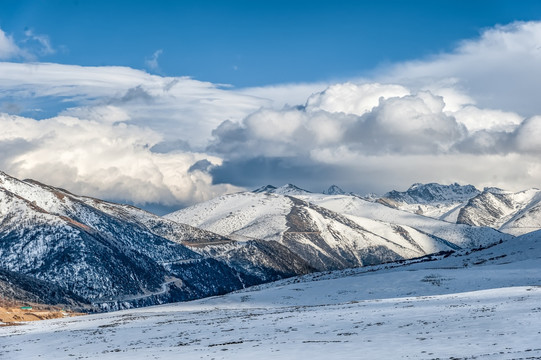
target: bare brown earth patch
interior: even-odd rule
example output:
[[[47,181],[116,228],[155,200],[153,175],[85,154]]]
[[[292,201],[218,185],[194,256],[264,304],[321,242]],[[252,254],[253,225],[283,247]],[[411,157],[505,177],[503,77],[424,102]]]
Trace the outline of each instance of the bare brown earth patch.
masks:
[[[4,326],[19,325],[23,322],[30,321],[35,321],[60,318],[83,315],[85,313],[79,313],[57,306],[29,303],[20,303],[0,300],[0,326]]]

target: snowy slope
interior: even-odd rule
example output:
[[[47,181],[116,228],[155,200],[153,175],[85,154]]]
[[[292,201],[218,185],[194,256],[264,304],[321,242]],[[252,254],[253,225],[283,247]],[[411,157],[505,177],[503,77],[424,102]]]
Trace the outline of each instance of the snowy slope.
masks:
[[[292,204],[290,200],[286,197],[270,193],[263,193],[243,192],[219,197],[167,215],[163,218],[187,224],[223,235],[239,241],[254,239],[276,240],[281,232],[286,230],[286,216],[289,212]]]
[[[33,180],[21,181],[1,172],[0,173],[0,187],[25,199],[51,214],[70,217],[82,223],[104,230],[105,226],[99,224],[102,219],[101,212],[113,217],[118,220],[140,226],[158,235],[179,243],[189,243],[198,242],[205,243],[226,242],[230,240],[212,233],[183,224],[175,223],[135,207],[127,205],[117,204],[89,197],[75,195],[65,190],[46,185]]]
[[[272,185],[266,185],[252,191],[252,192],[257,193],[277,194],[280,195],[291,195],[291,196],[303,194],[307,194],[311,193],[311,192],[298,187],[292,184],[287,184],[280,187],[276,187]]]
[[[309,265],[319,270],[343,268],[417,257],[430,253],[462,247],[477,246],[498,241],[510,237],[491,229],[452,224],[389,208],[380,204],[369,202],[351,195],[328,195],[307,193],[285,196],[266,191],[259,191],[225,195],[220,197],[170,214],[164,217],[177,222],[185,223],[211,231],[236,240],[261,239],[278,242],[308,262]]]
[[[457,222],[460,223],[485,226],[489,226],[514,235],[519,235],[541,229],[541,190],[537,189],[531,189],[515,193],[493,188],[487,188],[480,194],[469,201],[460,211]]]
[[[496,188],[486,188],[481,192],[471,185],[462,186],[457,184],[443,185],[433,183],[429,184],[414,184],[405,192],[392,191],[377,199],[375,201],[389,207],[454,223],[491,227],[500,231],[514,235],[519,235],[541,229],[541,190],[533,189],[517,192],[511,192]]]
[[[496,242],[502,239],[510,239],[512,236],[498,232],[493,229],[485,227],[478,227],[461,224],[455,224],[412,213],[391,208],[381,204],[367,201],[358,197],[346,195],[337,195],[333,196],[317,194],[296,196],[299,198],[338,213],[347,215],[352,220],[358,222],[360,218],[370,219],[378,221],[410,227],[444,240],[461,247],[475,247]]]
[[[479,251],[461,251],[437,261],[417,262],[403,266],[387,265],[308,275],[259,286],[222,296],[195,301],[112,313],[26,324],[22,326],[0,328],[1,356],[11,359],[36,359],[45,354],[58,359],[78,358],[105,359],[175,359],[179,358],[250,359],[256,358],[289,359],[303,357],[314,359],[338,358],[343,359],[375,358],[380,359],[537,359],[541,357],[539,326],[541,319],[541,255],[541,234],[535,233]]]
[[[261,256],[262,248],[252,244],[250,248],[255,258],[240,258],[247,266],[236,266],[235,261],[227,263],[211,256],[201,254],[185,246],[202,246],[210,244],[230,244],[234,242],[219,235],[161,218],[134,207],[110,203],[95,199],[80,196],[30,180],[22,181],[1,173],[0,178],[0,267],[15,272],[53,283],[103,307],[112,308],[138,306],[196,298],[223,293],[266,281],[309,272],[306,264],[299,264],[284,272],[274,263],[250,264]],[[259,266],[257,274],[249,272],[255,265]]]
[[[387,193],[382,197],[375,200],[380,203],[398,209],[430,217],[451,222],[455,222],[459,211],[469,200],[481,192],[471,185],[460,185],[456,183],[449,185],[441,185],[436,183],[422,184],[418,183],[412,185],[409,189],[403,192],[393,191]]]

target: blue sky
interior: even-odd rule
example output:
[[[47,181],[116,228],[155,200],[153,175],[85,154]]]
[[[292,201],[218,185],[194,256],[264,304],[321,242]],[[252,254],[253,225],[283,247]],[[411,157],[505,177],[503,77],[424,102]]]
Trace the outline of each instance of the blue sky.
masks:
[[[452,49],[458,41],[477,36],[483,28],[519,20],[537,20],[541,15],[541,3],[537,1],[460,1],[455,0],[423,1],[252,1],[45,1],[1,0],[0,5],[0,28],[22,42],[26,30],[31,29],[34,33],[47,35],[56,52],[39,57],[42,61],[93,66],[116,65],[127,66],[170,76],[191,76],[199,80],[231,84],[237,87],[254,86],[291,82],[311,82],[321,80],[337,80],[366,75],[377,66],[404,60],[415,59]],[[152,68],[146,63],[157,51],[161,52],[157,60],[158,68]]]
[[[381,194],[392,189],[403,190],[417,182],[461,183],[517,190],[541,186],[541,102],[541,1],[192,1],[24,1],[0,0],[0,169],[19,178],[31,178],[78,193],[136,205],[164,213],[226,193],[256,188],[262,185],[291,183],[318,192],[334,183],[348,191]]]

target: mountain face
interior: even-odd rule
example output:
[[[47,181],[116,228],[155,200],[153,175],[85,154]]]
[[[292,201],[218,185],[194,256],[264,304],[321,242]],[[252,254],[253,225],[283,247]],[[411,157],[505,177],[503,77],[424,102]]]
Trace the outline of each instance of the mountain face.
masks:
[[[323,194],[330,195],[344,195],[345,193],[341,188],[336,185],[331,185],[327,190],[323,191]]]
[[[460,211],[457,219],[457,223],[467,224],[479,226],[489,226],[514,235],[520,235],[541,229],[541,190],[537,189],[532,189],[514,193],[492,188],[487,188],[479,195],[471,199]]]
[[[402,202],[410,204],[430,204],[452,202],[464,202],[481,193],[474,186],[470,185],[463,186],[456,183],[449,185],[442,185],[434,183],[424,184],[417,183],[413,185],[405,192],[392,191],[384,195],[385,198],[391,199],[397,202]]]
[[[483,246],[514,237],[489,228],[476,226],[493,214],[471,199],[460,218],[463,223],[455,224],[400,210],[352,195],[342,194],[338,187],[330,187],[333,195],[311,193],[290,184],[280,187],[266,186],[255,191],[225,195],[162,217],[157,216],[132,206],[116,204],[78,195],[31,180],[21,181],[0,172],[0,271],[5,278],[28,279],[29,287],[2,285],[0,277],[0,291],[23,299],[32,297],[48,284],[55,294],[45,296],[46,300],[110,310],[194,299],[228,292],[261,283],[317,271],[342,269],[414,258],[437,252]],[[424,201],[426,206],[435,201],[445,202],[462,200],[475,191],[457,185],[447,192],[430,184],[430,189],[413,189],[408,196],[390,195],[389,201]],[[510,218],[517,224],[535,218],[537,195],[512,196],[492,190],[493,202],[507,215],[529,203],[529,211]],[[488,215],[478,216],[484,210]]]
[[[83,298],[53,283],[39,280],[30,276],[24,275],[18,273],[0,269],[0,288],[1,300],[6,302],[41,303],[61,305],[67,308],[78,311],[91,311],[92,307],[90,303]]]
[[[252,191],[255,193],[264,193],[284,195],[293,195],[308,194],[312,192],[300,188],[292,184],[287,184],[278,188],[271,185],[264,186]]]
[[[541,229],[541,189],[531,189],[514,193],[496,188],[485,188],[482,192],[470,185],[462,186],[457,184],[447,185],[441,185],[433,184],[414,184],[405,192],[392,191],[374,201],[389,207],[454,223],[490,227],[509,234],[518,235]]]
[[[332,195],[314,194],[305,192],[297,195],[281,195],[274,192],[245,192],[222,196],[206,202],[166,215],[167,219],[202,228],[241,242],[253,241],[259,239],[280,244],[307,263],[311,267],[317,270],[327,270],[374,264],[416,257],[435,252],[483,245],[512,237],[498,232],[492,229],[452,224],[397,210],[350,195]]]
[[[464,206],[468,200],[478,195],[481,192],[471,185],[467,185],[463,186],[456,183],[449,185],[442,185],[434,183],[424,184],[417,183],[413,185],[407,190],[403,192],[393,191],[386,193],[383,197],[376,199],[377,202],[390,207],[430,217],[447,221],[455,222],[460,208]]]
[[[234,258],[228,262],[197,252],[198,248],[211,245],[234,247],[234,241],[219,235],[187,225],[164,219],[131,206],[120,205],[80,196],[30,180],[23,182],[0,172],[0,269],[23,275],[54,284],[86,301],[107,309],[147,305],[198,298],[228,292],[273,279],[313,271],[304,264],[284,270],[282,264],[269,260],[264,264],[251,264],[252,259],[238,255],[239,265]],[[237,246],[237,252],[242,253],[242,247],[246,247],[259,258],[268,252],[268,247],[243,244]],[[250,273],[251,268],[257,268],[258,272]]]

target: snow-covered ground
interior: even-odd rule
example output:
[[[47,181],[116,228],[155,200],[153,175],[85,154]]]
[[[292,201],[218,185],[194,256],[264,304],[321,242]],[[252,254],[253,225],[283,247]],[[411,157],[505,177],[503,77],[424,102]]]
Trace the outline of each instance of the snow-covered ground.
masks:
[[[481,251],[463,251],[438,261],[418,262],[406,266],[384,265],[325,273],[318,273],[259,286],[223,296],[182,303],[67,319],[30,323],[20,326],[0,328],[0,359],[85,359],[296,359],[302,357],[313,359],[494,359],[541,359],[541,262],[540,235],[533,235],[514,243],[510,241]]]

